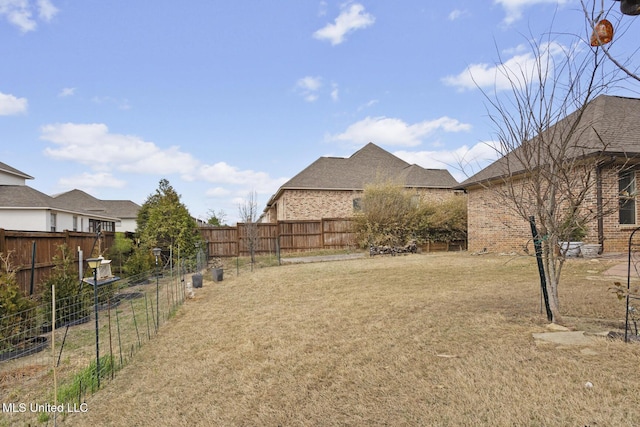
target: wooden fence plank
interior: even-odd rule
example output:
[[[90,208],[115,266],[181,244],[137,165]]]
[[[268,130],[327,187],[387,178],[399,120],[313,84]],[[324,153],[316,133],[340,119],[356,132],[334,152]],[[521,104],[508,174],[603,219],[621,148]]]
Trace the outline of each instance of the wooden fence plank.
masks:
[[[258,230],[255,245],[255,251],[256,255],[275,254],[279,244],[280,252],[285,253],[329,249],[352,249],[356,247],[355,234],[352,230],[353,221],[348,218],[325,218],[320,220],[282,221],[275,223],[260,223],[256,224]],[[234,227],[227,226],[221,227],[204,226],[199,229],[204,240],[208,241],[209,257],[226,257],[245,256],[249,255],[246,224],[239,223]],[[459,242],[448,242],[428,243],[421,247],[425,252],[455,250],[466,250],[466,241]]]
[[[74,256],[74,263],[76,274],[78,267],[78,248],[82,249],[84,259],[107,253],[109,248],[113,245],[115,238],[115,232],[102,232],[94,250],[95,233],[87,233],[67,231],[63,232],[35,232],[17,231],[0,229],[0,252],[6,255],[10,254],[11,265],[16,273],[17,282],[24,293],[29,294],[31,277],[33,273],[36,293],[41,284],[45,282],[52,272],[54,265],[54,257],[59,254],[60,245],[66,245]],[[36,246],[35,259],[33,259],[33,247],[34,241]]]

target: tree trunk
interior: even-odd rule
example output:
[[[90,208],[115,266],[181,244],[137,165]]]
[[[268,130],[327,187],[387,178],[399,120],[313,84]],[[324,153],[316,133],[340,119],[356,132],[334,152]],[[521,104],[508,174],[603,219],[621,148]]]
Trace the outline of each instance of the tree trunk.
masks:
[[[543,255],[545,266],[545,276],[548,294],[549,296],[549,304],[552,315],[552,323],[561,324],[562,320],[560,313],[559,297],[558,292],[558,287],[561,269],[563,260],[561,255],[556,254],[556,246],[555,239],[550,239],[545,242]]]

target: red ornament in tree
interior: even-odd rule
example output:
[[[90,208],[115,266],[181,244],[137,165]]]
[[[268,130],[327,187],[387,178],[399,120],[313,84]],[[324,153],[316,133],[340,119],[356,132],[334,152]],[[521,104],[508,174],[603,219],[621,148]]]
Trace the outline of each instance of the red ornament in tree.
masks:
[[[591,36],[590,41],[591,46],[600,46],[611,42],[613,38],[614,31],[613,26],[609,20],[602,19],[595,25]]]

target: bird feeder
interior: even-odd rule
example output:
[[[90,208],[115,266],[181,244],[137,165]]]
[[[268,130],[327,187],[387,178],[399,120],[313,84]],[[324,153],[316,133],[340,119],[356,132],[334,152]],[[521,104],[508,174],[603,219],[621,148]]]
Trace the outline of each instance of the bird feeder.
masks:
[[[595,25],[591,36],[590,41],[591,46],[601,46],[611,42],[613,38],[614,31],[613,26],[609,20],[602,19]]]

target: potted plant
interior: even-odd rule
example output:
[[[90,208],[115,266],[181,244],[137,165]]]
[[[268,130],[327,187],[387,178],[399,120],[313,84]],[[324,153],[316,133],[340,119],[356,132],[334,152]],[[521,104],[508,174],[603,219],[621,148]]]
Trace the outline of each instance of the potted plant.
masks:
[[[580,256],[582,246],[584,245],[583,240],[587,234],[587,230],[583,222],[575,218],[575,216],[569,216],[563,223],[561,227],[559,243],[560,249],[560,253],[567,258],[574,258]]]

